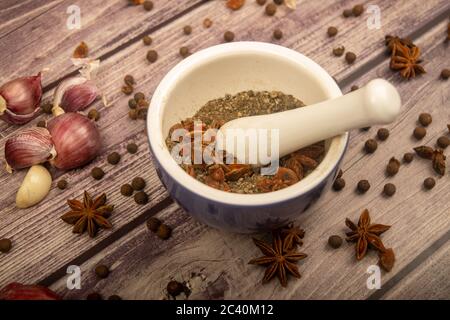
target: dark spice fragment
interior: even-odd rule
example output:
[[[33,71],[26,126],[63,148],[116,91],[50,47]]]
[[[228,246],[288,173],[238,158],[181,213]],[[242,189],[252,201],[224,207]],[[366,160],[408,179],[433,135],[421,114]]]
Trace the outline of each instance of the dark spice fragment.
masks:
[[[224,40],[227,42],[231,42],[233,41],[235,36],[233,32],[229,31],[226,31],[224,34]]]
[[[144,98],[143,99],[139,99],[137,102],[138,107],[140,107],[147,108],[149,105],[148,101]]]
[[[386,168],[386,172],[388,176],[393,176],[397,174],[399,170],[400,166],[400,161],[398,160],[394,157],[392,157],[389,161],[387,166]]]
[[[130,109],[135,109],[137,107],[137,103],[135,99],[133,98],[131,99],[129,99],[128,104],[128,105]]]
[[[390,249],[384,249],[383,251],[379,252],[379,264],[384,270],[388,272],[391,271],[394,265],[395,261],[395,255],[392,248],[388,248]]]
[[[57,186],[60,190],[62,190],[66,189],[68,184],[66,180],[64,179],[62,179],[58,181]]]
[[[390,197],[394,195],[396,191],[396,189],[395,185],[391,183],[386,183],[383,189],[384,196],[385,195],[389,197]]]
[[[156,62],[158,58],[158,55],[156,51],[154,50],[149,50],[146,57],[149,62],[152,63]]]
[[[343,55],[345,51],[345,47],[344,46],[341,46],[334,48],[332,52],[333,52],[333,55],[339,57]]]
[[[432,123],[432,116],[428,113],[421,113],[419,116],[418,120],[421,125],[426,127],[427,126]]]
[[[241,8],[244,5],[245,1],[246,0],[227,0],[226,5],[229,8],[233,10],[237,10]]]
[[[347,63],[351,64],[355,62],[356,58],[357,58],[355,53],[351,52],[347,52],[345,56],[345,58],[347,62]]]
[[[131,186],[132,186],[134,190],[139,191],[144,189],[146,185],[146,183],[144,179],[140,177],[135,177],[132,181]]]
[[[343,13],[342,13],[345,18],[347,18],[353,15],[352,9],[347,9],[343,10]]]
[[[206,18],[203,20],[203,24],[204,28],[209,28],[211,27],[213,23],[212,20],[208,19],[210,18]]]
[[[440,75],[442,79],[447,80],[450,76],[450,69],[444,69],[441,71],[441,75]]]
[[[137,92],[136,94],[135,92],[134,99],[135,101],[139,103],[140,100],[145,100],[145,94],[141,92]]]
[[[89,50],[87,44],[83,41],[78,45],[74,51],[73,56],[73,58],[78,59],[82,58],[86,58],[88,55]]]
[[[172,231],[171,227],[170,227],[167,225],[162,223],[158,228],[156,233],[159,238],[165,240],[169,239],[171,235]]]
[[[137,152],[138,148],[138,146],[134,143],[129,143],[127,146],[127,151],[131,154],[135,154]]]
[[[184,26],[183,29],[183,33],[186,35],[190,35],[192,32],[192,27],[188,25],[186,26]]]
[[[403,161],[406,163],[409,163],[413,161],[414,155],[413,153],[405,153],[403,157]]]
[[[146,223],[148,229],[153,232],[157,232],[158,229],[161,224],[161,222],[158,218],[154,217],[152,217],[148,219]]]
[[[98,293],[96,292],[92,292],[94,293],[90,293],[87,297],[86,300],[103,300],[102,296]]]
[[[419,157],[430,160],[433,158],[434,151],[433,148],[426,146],[418,146],[420,147],[415,147],[414,150]]]
[[[384,128],[380,128],[377,132],[377,136],[379,140],[384,141],[389,137],[389,133],[390,134],[388,129]]]
[[[91,109],[88,113],[88,118],[94,121],[98,121],[100,118],[100,113],[95,109]]]
[[[0,252],[4,253],[8,253],[11,250],[12,244],[11,240],[4,238],[5,239],[0,239]]]
[[[267,0],[256,0],[257,3],[262,6],[266,4]]]
[[[170,295],[173,297],[175,297],[184,292],[184,285],[178,281],[172,280],[167,284],[167,288],[166,288],[169,295]]]
[[[141,205],[149,203],[148,202],[148,196],[145,192],[141,191],[139,191],[134,195],[134,199],[136,203]]]
[[[273,33],[273,37],[278,40],[279,40],[283,37],[283,33],[280,29],[276,28],[278,29],[275,29]]]
[[[413,132],[413,136],[418,140],[420,140],[424,138],[427,132],[425,128],[423,127],[416,127]]]
[[[141,109],[137,110],[137,115],[138,119],[145,120],[147,115],[147,110],[148,112],[147,108],[139,108]]]
[[[38,127],[46,128],[46,122],[45,120],[41,120],[35,125]]]
[[[355,17],[359,16],[364,12],[364,8],[362,4],[357,4],[359,5],[355,5],[352,9],[352,12]]]
[[[445,163],[446,157],[443,153],[443,150],[441,149],[436,149],[433,154],[432,161],[432,165],[435,172],[442,176],[445,174],[446,166],[446,161]]]
[[[112,296],[108,297],[108,300],[122,300],[122,298],[120,296],[116,295],[110,295]]]
[[[124,94],[129,95],[131,95],[134,89],[133,86],[127,85],[123,85],[125,86],[122,86],[121,90]]]
[[[284,2],[284,0],[273,0],[274,3],[278,5],[282,5]]]
[[[351,92],[355,91],[359,89],[359,86],[357,85],[352,85],[351,90],[350,88]],[[366,130],[366,131],[370,129],[370,127],[364,127],[366,128],[361,128],[365,130]]]
[[[135,84],[135,81],[133,76],[131,75],[126,75],[124,78],[124,83],[127,85],[131,86]]]
[[[133,109],[129,110],[128,114],[130,119],[135,120],[138,118],[138,113],[136,109]]]
[[[337,178],[334,182],[332,187],[333,187],[334,192],[335,191],[339,191],[341,190],[345,187],[345,183],[346,184],[344,179],[342,178]]]
[[[103,178],[104,176],[104,172],[101,168],[97,167],[96,167],[91,170],[91,174],[94,179],[99,180]]]
[[[153,40],[152,39],[150,36],[147,35],[143,37],[143,41],[144,45],[149,46],[151,45]]]
[[[370,188],[370,182],[369,184],[368,180],[360,180],[357,185],[357,191],[362,194],[366,193]]]
[[[365,142],[364,148],[367,153],[374,153],[376,150],[378,145],[377,141],[373,139],[370,139]]]
[[[339,248],[342,244],[343,243],[343,239],[339,236],[337,235],[333,235],[329,237],[328,242],[329,246],[335,249]]]
[[[144,0],[143,6],[145,10],[150,11],[153,9],[154,5],[152,1],[148,0],[146,0],[145,2]]]
[[[437,139],[437,144],[439,147],[443,149],[447,148],[450,144],[450,140],[449,138],[445,136],[442,136]]]
[[[107,266],[103,265],[98,265],[94,270],[96,274],[99,278],[106,278],[109,274],[109,268]]]
[[[434,178],[430,177],[429,177],[425,179],[423,183],[425,189],[430,190],[434,187],[436,183]]]
[[[188,57],[190,55],[189,48],[185,46],[181,47],[179,50],[179,54],[184,58]]]
[[[112,153],[107,156],[107,160],[110,164],[114,165],[118,164],[121,158],[119,154],[116,152],[114,152]]]
[[[265,10],[266,15],[271,16],[275,15],[275,14],[277,10],[277,6],[273,3],[270,3],[266,5]]]
[[[338,31],[336,27],[332,26],[330,26],[327,31],[327,33],[329,37],[333,37],[337,35]]]
[[[133,193],[133,189],[131,185],[129,184],[126,184],[122,185],[120,190],[121,194],[128,197],[132,195]]]
[[[46,102],[41,105],[41,107],[42,111],[47,114],[52,114],[52,110],[53,106],[52,103],[48,102]]]

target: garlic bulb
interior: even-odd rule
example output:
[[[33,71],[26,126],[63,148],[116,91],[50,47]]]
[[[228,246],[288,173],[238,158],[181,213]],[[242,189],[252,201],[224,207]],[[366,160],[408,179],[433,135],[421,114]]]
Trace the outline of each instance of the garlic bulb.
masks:
[[[46,168],[40,165],[35,165],[30,168],[25,177],[17,193],[16,198],[16,206],[19,208],[27,208],[32,206],[38,203],[46,197],[49,192],[51,187],[52,179],[50,174]]]

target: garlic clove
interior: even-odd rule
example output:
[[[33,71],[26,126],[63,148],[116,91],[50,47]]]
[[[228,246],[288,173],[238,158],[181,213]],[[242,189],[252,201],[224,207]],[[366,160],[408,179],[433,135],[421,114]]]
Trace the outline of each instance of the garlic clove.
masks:
[[[99,91],[96,85],[91,81],[82,76],[77,76],[66,79],[60,83],[55,91],[53,104],[53,108],[56,109],[59,107],[63,109],[67,112],[72,112],[81,111],[87,108],[99,95]]]
[[[44,167],[40,165],[35,165],[30,168],[25,177],[17,193],[16,198],[16,206],[19,208],[28,208],[35,205],[44,199],[50,191],[52,180],[51,176],[48,170]]]
[[[23,130],[16,135],[8,139],[5,144],[5,158],[8,165],[14,169],[20,169],[32,166],[33,165],[42,163],[48,160],[54,156],[54,147],[50,133],[46,128],[36,127],[28,128]]]

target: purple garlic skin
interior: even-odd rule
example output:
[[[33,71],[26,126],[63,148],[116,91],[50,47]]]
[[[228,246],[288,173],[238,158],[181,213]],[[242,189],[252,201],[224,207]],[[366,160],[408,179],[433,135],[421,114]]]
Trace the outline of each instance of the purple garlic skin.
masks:
[[[61,82],[58,86],[55,92],[54,103],[53,102],[54,107],[58,106],[62,108],[65,112],[74,112],[81,111],[85,109],[94,102],[99,95],[99,91],[97,87],[94,82],[83,77],[72,77]]]
[[[20,169],[30,167],[30,166],[42,163],[48,160],[52,157],[54,148],[50,133],[47,129],[39,127],[31,127],[33,128],[24,129],[16,135],[8,139],[5,144],[5,158],[8,165],[14,169]]]
[[[39,106],[42,96],[41,72],[35,76],[19,78],[6,83],[0,87],[0,118],[9,123],[19,125],[27,123],[36,117],[40,112]]]

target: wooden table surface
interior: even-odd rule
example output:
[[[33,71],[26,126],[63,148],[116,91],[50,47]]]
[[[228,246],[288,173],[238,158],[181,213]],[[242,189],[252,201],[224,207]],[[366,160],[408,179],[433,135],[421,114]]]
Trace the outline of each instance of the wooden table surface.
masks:
[[[15,209],[15,194],[26,172],[0,173],[0,238],[9,238],[14,243],[11,252],[0,255],[0,287],[14,281],[47,285],[69,299],[82,299],[95,290],[105,296],[118,294],[125,299],[162,299],[169,280],[188,281],[192,289],[191,299],[450,299],[450,181],[448,173],[438,178],[427,161],[416,158],[411,164],[402,165],[399,173],[390,179],[384,175],[386,163],[392,155],[398,158],[419,144],[435,145],[437,137],[448,134],[446,126],[450,121],[450,82],[439,79],[441,69],[450,68],[448,43],[444,43],[450,14],[449,0],[383,0],[361,1],[366,5],[377,5],[381,14],[381,29],[369,29],[366,22],[371,14],[345,19],[341,12],[359,1],[300,1],[296,11],[281,6],[274,17],[264,16],[263,9],[251,0],[239,11],[229,11],[222,0],[154,0],[154,9],[148,13],[140,6],[128,6],[126,0],[95,1],[81,0],[75,1],[81,10],[81,30],[68,30],[66,9],[75,2],[69,0],[3,0],[0,4],[0,83],[22,76],[35,74],[44,68],[51,68],[44,75],[44,99],[48,99],[60,80],[77,72],[70,61],[73,50],[83,40],[89,45],[91,57],[103,61],[97,79],[112,106],[104,107],[99,100],[94,105],[102,114],[98,123],[104,142],[102,155],[86,167],[66,172],[53,171],[54,185],[46,200],[31,209]],[[128,118],[128,98],[120,90],[124,74],[133,74],[138,84],[136,89],[150,95],[164,75],[181,59],[178,53],[180,46],[188,46],[192,52],[223,42],[223,34],[227,29],[234,32],[237,40],[253,40],[278,43],[311,57],[335,77],[345,93],[355,84],[361,86],[377,76],[393,82],[402,96],[403,108],[398,120],[387,127],[392,135],[370,156],[361,151],[365,140],[375,137],[378,128],[373,127],[368,131],[352,131],[349,146],[342,167],[347,185],[340,193],[329,191],[297,221],[307,231],[302,249],[309,257],[298,264],[303,278],[282,288],[276,280],[261,286],[263,268],[247,265],[248,260],[261,254],[248,236],[233,234],[213,229],[194,220],[172,201],[157,177],[149,153],[144,121],[133,121]],[[367,289],[368,267],[377,263],[377,255],[371,251],[360,263],[355,261],[353,246],[346,243],[336,251],[327,246],[328,236],[345,232],[344,218],[356,220],[363,208],[369,208],[373,221],[393,226],[383,237],[384,244],[394,247],[397,260],[392,272],[381,274],[382,285],[380,290]],[[82,197],[83,189],[95,194],[105,192],[116,208],[111,218],[113,230],[101,230],[96,238],[73,234],[70,227],[59,219],[67,209],[66,199]],[[386,33],[410,38],[421,48],[426,74],[409,81],[402,80],[389,69],[384,40]],[[146,179],[150,202],[142,207],[119,193],[120,186],[138,175]],[[174,229],[172,237],[165,242],[146,230],[145,222],[151,215],[161,218]],[[425,138],[419,143],[411,136],[420,112],[428,112],[434,117]],[[81,290],[68,290],[66,269],[70,264],[81,267]],[[357,54],[357,61],[350,66],[341,58],[332,57],[331,50],[340,45]],[[22,128],[0,122],[0,155],[4,152],[5,140]],[[98,280],[93,270],[97,264],[106,264],[112,269],[108,279]],[[355,185],[361,179],[369,179],[372,188],[364,195],[355,194]],[[387,181],[397,185],[397,193],[391,198],[382,197],[381,192]],[[122,159],[118,166],[107,165],[106,156],[113,151],[120,152]],[[94,166],[105,168],[106,176],[98,182],[89,175]],[[436,187],[430,191],[423,191],[422,182],[429,175],[437,179]],[[159,57],[157,63],[149,64],[145,57],[149,48],[157,50]],[[134,156],[126,152],[126,144],[134,141],[140,148]],[[64,192],[55,187],[61,177],[68,181],[69,187]],[[280,41],[272,40],[274,28],[282,28],[284,35]],[[336,26],[340,32],[333,38],[327,37],[328,26]],[[154,39],[151,47],[144,46],[141,40],[147,33]],[[181,32],[184,25],[191,25],[194,31],[188,37]],[[207,17],[213,21],[212,27],[206,30],[201,23]],[[31,127],[48,115],[42,115],[23,127]]]

